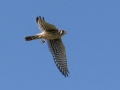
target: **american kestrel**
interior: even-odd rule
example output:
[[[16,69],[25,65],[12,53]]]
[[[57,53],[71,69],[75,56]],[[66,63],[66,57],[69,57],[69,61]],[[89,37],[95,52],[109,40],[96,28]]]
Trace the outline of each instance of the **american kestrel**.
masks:
[[[52,54],[54,61],[56,65],[59,70],[65,77],[68,76],[69,70],[68,72],[67,64],[66,53],[64,45],[63,45],[61,37],[66,34],[66,31],[64,30],[58,30],[54,25],[50,24],[45,21],[44,17],[39,17],[41,16],[37,17],[36,18],[36,22],[38,26],[41,31],[42,32],[33,36],[26,36],[25,39],[27,41],[29,41],[37,39],[42,39],[42,43],[44,43],[47,39],[47,42],[49,49]]]

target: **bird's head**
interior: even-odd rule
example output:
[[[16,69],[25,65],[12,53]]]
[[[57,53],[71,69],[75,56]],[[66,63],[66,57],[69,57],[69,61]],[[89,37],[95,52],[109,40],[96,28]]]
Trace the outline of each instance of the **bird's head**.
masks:
[[[62,36],[68,33],[64,30],[59,30],[60,35],[62,35]]]

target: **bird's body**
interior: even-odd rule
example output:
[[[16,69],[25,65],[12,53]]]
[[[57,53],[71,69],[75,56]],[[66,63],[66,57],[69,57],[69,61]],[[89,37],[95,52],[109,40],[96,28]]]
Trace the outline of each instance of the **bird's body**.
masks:
[[[60,31],[58,30],[54,30],[56,31],[42,31],[42,33],[37,34],[33,36],[29,36],[25,37],[25,40],[28,41],[33,40],[35,38],[36,39],[37,38],[40,39],[38,38],[45,39],[57,39],[62,37],[62,35],[60,35]],[[36,38],[35,37],[36,35]]]
[[[66,53],[65,48],[62,42],[61,37],[66,34],[66,31],[64,30],[59,30],[53,25],[46,22],[45,22],[44,18],[41,18],[40,16],[36,18],[36,23],[37,23],[39,28],[42,32],[33,36],[26,36],[25,39],[27,41],[29,41],[37,39],[43,39],[42,42],[44,43],[46,39],[48,44],[49,49],[52,54],[54,61],[56,65],[60,71],[65,77],[68,76],[69,70],[68,72],[67,64]]]

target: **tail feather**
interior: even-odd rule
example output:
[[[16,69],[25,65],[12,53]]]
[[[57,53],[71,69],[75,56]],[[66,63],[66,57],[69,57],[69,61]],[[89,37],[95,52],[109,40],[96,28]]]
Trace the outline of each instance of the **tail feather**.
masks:
[[[37,36],[26,36],[25,39],[25,41],[29,41],[37,39],[39,39],[39,37]]]

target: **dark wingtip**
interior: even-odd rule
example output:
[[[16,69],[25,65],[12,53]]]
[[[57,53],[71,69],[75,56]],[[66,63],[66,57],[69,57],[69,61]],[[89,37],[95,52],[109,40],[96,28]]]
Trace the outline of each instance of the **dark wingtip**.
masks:
[[[44,16],[42,19],[45,21]]]
[[[70,76],[67,74],[63,76],[65,76],[65,78]]]
[[[36,18],[36,22],[37,24],[39,19],[45,21],[44,17],[38,16]]]
[[[68,73],[70,72],[68,70],[66,73],[62,73],[65,77],[69,77]]]
[[[40,17],[36,17],[36,24],[38,22],[39,18]]]

